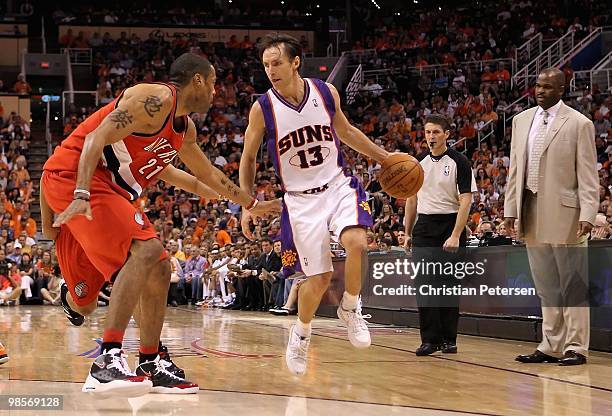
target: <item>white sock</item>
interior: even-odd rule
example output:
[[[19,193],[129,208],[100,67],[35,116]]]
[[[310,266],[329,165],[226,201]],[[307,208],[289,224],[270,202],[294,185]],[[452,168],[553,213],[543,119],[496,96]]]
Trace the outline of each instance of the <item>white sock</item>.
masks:
[[[353,310],[357,308],[358,298],[359,300],[359,295],[352,295],[345,291],[343,295],[342,302],[342,307],[346,310]]]
[[[298,317],[295,328],[296,332],[299,336],[307,338],[311,336],[311,323],[307,323],[307,324],[303,323]]]

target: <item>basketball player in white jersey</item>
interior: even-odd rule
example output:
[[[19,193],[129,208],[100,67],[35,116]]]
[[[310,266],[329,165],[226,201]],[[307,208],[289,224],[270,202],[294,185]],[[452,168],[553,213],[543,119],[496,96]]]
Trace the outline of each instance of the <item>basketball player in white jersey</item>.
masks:
[[[345,292],[338,308],[338,317],[348,327],[348,339],[356,348],[367,348],[371,342],[369,331],[361,313],[359,298],[362,274],[366,271],[367,257],[366,228],[372,225],[371,212],[357,178],[344,175],[344,166],[340,146],[341,141],[357,151],[381,163],[389,153],[374,144],[360,131],[351,125],[341,110],[339,94],[333,86],[317,79],[302,79],[299,74],[302,53],[300,43],[289,35],[276,34],[266,36],[261,42],[259,52],[272,88],[257,101],[251,108],[239,173],[241,189],[252,193],[256,168],[256,156],[265,135],[269,154],[285,192],[281,220],[282,260],[286,275],[301,271],[309,278],[299,287],[298,320],[290,331],[286,354],[288,369],[295,374],[305,374],[311,331],[311,321],[330,282],[333,270],[330,246],[330,234],[342,244],[346,251],[345,272]],[[249,212],[243,210],[242,227],[245,236],[252,238],[249,226],[252,218]]]

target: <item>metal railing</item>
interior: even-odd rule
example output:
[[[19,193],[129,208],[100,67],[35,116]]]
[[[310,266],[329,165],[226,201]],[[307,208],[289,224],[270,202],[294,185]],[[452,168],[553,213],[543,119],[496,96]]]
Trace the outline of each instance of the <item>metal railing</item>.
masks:
[[[543,69],[551,67],[560,67],[572,58],[589,43],[602,33],[602,27],[597,27],[583,39],[577,39],[574,32],[569,32],[560,38],[530,62],[514,74],[512,78],[513,86],[517,86],[520,91],[524,91],[528,89],[529,85],[536,79],[538,75]]]
[[[338,60],[334,66],[327,79],[326,78],[326,82],[333,84],[338,90],[341,90],[345,81],[347,74],[348,57],[343,53]]]
[[[346,101],[349,105],[353,103],[356,95],[361,89],[363,85],[363,72],[362,67],[363,66],[359,65],[353,74],[348,84],[345,92],[346,94]]]
[[[369,59],[377,55],[377,49],[365,49],[363,50],[353,50],[344,52],[349,59],[349,64],[353,65],[357,65],[365,63]]]
[[[26,61],[25,57],[28,52],[27,48],[23,48],[21,52],[21,67],[20,72],[24,77],[25,79],[26,75]]]
[[[42,16],[41,19],[41,33],[42,49],[42,53],[45,54],[47,53],[46,43],[45,24],[44,16]]]
[[[608,68],[604,69],[595,69],[584,71],[575,71],[571,80],[569,89],[572,93],[585,87],[588,87],[592,92],[594,84],[598,86],[600,91],[605,91],[612,92],[612,68]]]
[[[542,33],[538,33],[529,39],[520,46],[515,50],[515,58],[513,63],[516,65],[521,65],[522,63],[529,62],[536,56],[540,55],[542,51],[543,39]],[[517,72],[518,68],[514,67],[513,69],[513,73]]]
[[[508,124],[513,117],[521,111],[531,106],[533,100],[531,96],[527,94],[525,94],[507,106],[502,110],[502,120],[504,132],[504,135]]]
[[[489,138],[495,134],[495,128],[498,122],[494,120],[490,120],[484,124],[481,128],[477,130],[478,147],[480,150],[481,144],[481,143]]]
[[[612,51],[611,51],[606,55],[597,63],[591,68],[594,70],[611,68],[612,66]]]
[[[486,66],[493,68],[494,69],[498,68],[499,64],[504,64],[504,67],[512,71],[512,68],[516,66],[513,59],[507,58],[503,59],[488,60],[474,61],[470,61],[458,62],[452,66],[455,67],[460,68],[468,72],[483,72]],[[408,67],[407,70],[418,76],[426,75],[433,78],[437,77],[441,73],[447,72],[452,67],[447,64],[440,64],[438,65],[427,65],[416,67]],[[398,67],[394,67],[390,68],[373,70],[364,70],[364,79],[373,79],[378,82],[380,79],[398,72],[402,69]]]
[[[498,121],[490,120],[481,127],[477,129],[477,137],[476,135],[477,143],[477,148],[480,150],[482,142],[483,142],[493,135],[494,135],[496,126]],[[469,139],[467,137],[463,137],[450,145],[450,147],[457,147],[458,144],[465,142]],[[465,154],[468,149],[465,144],[464,147],[460,152]]]
[[[70,63],[73,65],[87,66],[91,66],[93,61],[92,48],[61,48],[61,52],[62,54],[68,51],[70,58]]]
[[[62,119],[65,123],[66,116],[69,112],[68,107],[69,106],[75,103],[75,95],[81,96],[82,100],[80,100],[79,105],[83,106],[90,105],[94,105],[96,108],[99,104],[99,99],[97,91],[79,91],[67,90],[62,92]],[[72,97],[67,100],[67,96]]]
[[[66,58],[66,88],[69,92],[74,90],[74,86],[72,70],[71,61],[70,55],[68,50],[64,49],[62,52]],[[70,93],[69,100],[70,104],[74,103],[74,94]]]

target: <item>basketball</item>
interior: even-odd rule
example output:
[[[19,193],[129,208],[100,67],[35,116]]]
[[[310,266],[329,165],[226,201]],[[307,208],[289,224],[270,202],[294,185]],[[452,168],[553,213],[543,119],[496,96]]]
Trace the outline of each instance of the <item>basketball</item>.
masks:
[[[404,199],[415,195],[422,186],[424,179],[424,171],[417,159],[410,155],[405,153],[395,153],[383,161],[379,181],[384,191],[391,196]]]

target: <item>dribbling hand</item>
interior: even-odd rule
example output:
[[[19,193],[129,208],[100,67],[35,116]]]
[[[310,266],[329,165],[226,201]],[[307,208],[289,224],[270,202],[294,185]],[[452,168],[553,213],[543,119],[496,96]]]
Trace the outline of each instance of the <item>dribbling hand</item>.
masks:
[[[58,227],[65,224],[69,221],[74,217],[78,215],[84,215],[90,222],[93,218],[91,210],[90,202],[82,199],[74,199],[68,207],[62,213],[58,215],[53,224],[53,227]]]

